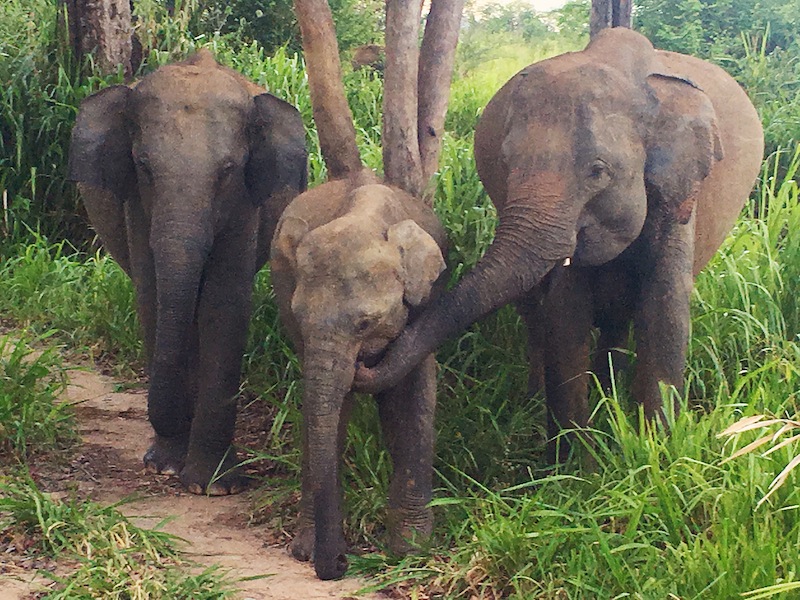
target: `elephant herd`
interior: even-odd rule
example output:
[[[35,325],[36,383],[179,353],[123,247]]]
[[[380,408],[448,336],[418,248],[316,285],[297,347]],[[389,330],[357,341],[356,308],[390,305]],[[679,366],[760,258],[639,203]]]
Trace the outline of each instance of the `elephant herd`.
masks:
[[[340,503],[339,458],[354,390],[374,393],[394,469],[389,501],[389,547],[405,553],[430,534],[436,348],[494,309],[514,302],[527,327],[531,393],[543,392],[547,402],[551,461],[563,460],[569,444],[553,442],[561,429],[588,425],[588,373],[609,379],[609,353],[626,346],[632,322],[636,353],[631,393],[651,419],[664,418],[660,383],[681,387],[689,333],[689,300],[694,278],[719,247],[749,195],[762,160],[763,136],[759,118],[743,90],[721,68],[689,56],[655,50],[646,38],[628,29],[603,30],[584,50],[538,62],[517,73],[486,106],[475,132],[475,160],[480,177],[500,216],[495,239],[480,262],[450,291],[443,290],[446,234],[430,207],[401,190],[381,183],[369,170],[307,190],[306,133],[298,111],[201,51],[184,62],[164,66],[131,85],[106,88],[83,101],[73,133],[69,161],[70,178],[78,183],[90,220],[105,247],[133,281],[148,361],[148,414],[156,435],[143,460],[150,471],[177,474],[188,491],[200,494],[234,494],[246,485],[232,447],[241,364],[249,321],[253,278],[268,259],[283,325],[304,363],[302,491],[299,526],[290,551],[298,559],[313,559],[318,576],[328,579],[343,575],[346,563]],[[591,329],[599,330],[592,364]]]

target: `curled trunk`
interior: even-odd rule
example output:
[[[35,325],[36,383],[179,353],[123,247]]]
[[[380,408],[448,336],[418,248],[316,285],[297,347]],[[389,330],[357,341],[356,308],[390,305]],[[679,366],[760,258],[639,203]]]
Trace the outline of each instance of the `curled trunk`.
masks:
[[[385,357],[375,368],[359,370],[356,387],[359,391],[376,392],[396,384],[430,353],[435,351],[442,343],[465,329],[475,321],[506,304],[514,301],[533,288],[560,261],[571,256],[575,246],[574,223],[557,209],[567,203],[565,198],[548,197],[541,203],[531,196],[532,191],[543,192],[537,183],[526,180],[509,187],[509,200],[506,204],[493,242],[477,265],[449,292],[430,305],[401,335],[390,347]],[[547,212],[542,210],[542,204],[551,206]]]

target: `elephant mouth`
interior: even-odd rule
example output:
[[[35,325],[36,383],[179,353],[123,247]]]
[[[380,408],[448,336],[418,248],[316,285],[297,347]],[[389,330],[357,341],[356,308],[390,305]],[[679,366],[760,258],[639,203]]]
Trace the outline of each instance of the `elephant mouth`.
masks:
[[[389,344],[390,340],[385,338],[365,341],[362,345],[357,357],[358,362],[368,367],[374,366],[376,364],[382,359]]]

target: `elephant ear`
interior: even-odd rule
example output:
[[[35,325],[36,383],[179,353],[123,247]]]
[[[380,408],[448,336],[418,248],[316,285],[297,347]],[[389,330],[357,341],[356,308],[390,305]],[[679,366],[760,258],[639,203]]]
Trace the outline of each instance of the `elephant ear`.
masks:
[[[419,306],[429,298],[433,285],[446,267],[439,246],[433,238],[413,220],[408,219],[392,225],[387,232],[387,241],[396,246],[400,255],[400,269],[398,274],[404,286],[404,301],[411,306]]]
[[[716,114],[708,96],[690,80],[670,74],[653,74],[648,77],[647,84],[654,100],[653,124],[649,129],[645,170],[645,180],[649,189],[658,193],[666,209],[679,223],[686,224],[692,216],[700,183],[709,175],[716,161],[723,160],[723,151],[717,124]]]
[[[136,185],[136,176],[131,151],[131,143],[125,115],[128,100],[131,90],[126,86],[117,85],[107,88],[92,95],[83,100],[73,129],[69,151],[68,168],[68,178],[73,181],[110,191],[120,202],[129,195]]]
[[[293,197],[307,189],[307,152],[305,142],[305,131],[300,113],[288,103],[267,93],[254,96],[254,107],[250,117],[249,130],[250,153],[245,172],[246,183],[254,202],[259,206],[278,195],[283,198],[278,216]]]
[[[284,261],[290,266],[292,271],[296,271],[297,265],[296,255],[298,246],[310,229],[309,224],[304,220],[297,217],[288,216],[281,219],[279,223],[273,239],[272,246],[271,261]]]

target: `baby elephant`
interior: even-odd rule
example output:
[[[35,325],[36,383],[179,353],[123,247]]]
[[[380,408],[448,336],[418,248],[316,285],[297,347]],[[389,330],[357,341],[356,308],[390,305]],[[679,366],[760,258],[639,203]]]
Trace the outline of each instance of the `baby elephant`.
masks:
[[[339,466],[352,398],[351,387],[357,360],[373,364],[391,339],[397,336],[420,307],[428,301],[445,266],[442,258],[446,237],[432,210],[400,189],[378,184],[371,173],[363,173],[360,181],[331,181],[297,197],[284,212],[273,240],[271,259],[272,279],[282,318],[301,357],[304,368],[302,494],[299,532],[290,549],[298,560],[314,559],[316,574],[324,580],[342,576],[347,566],[340,503]],[[406,552],[431,533],[432,515],[427,505],[431,499],[435,393],[435,363],[432,353],[394,387],[376,395],[382,428],[395,467],[389,497],[389,544],[394,552]]]
[[[236,472],[231,444],[236,414],[236,399],[249,316],[253,276],[267,259],[272,234],[282,209],[306,187],[305,130],[298,111],[234,72],[217,64],[208,50],[202,50],[185,62],[161,67],[133,86],[111,86],[83,100],[72,135],[69,160],[70,178],[78,183],[89,217],[105,247],[133,281],[149,367],[148,413],[156,438],[144,458],[147,468],[162,473],[179,473],[182,483],[193,493],[225,494],[239,490],[245,482]]]

